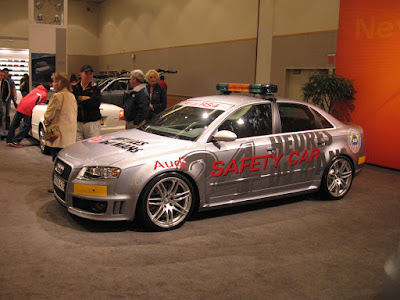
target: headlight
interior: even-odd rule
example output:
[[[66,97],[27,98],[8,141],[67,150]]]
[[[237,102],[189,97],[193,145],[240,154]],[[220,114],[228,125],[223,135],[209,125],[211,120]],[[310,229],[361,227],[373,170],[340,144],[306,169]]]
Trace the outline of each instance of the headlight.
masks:
[[[81,169],[77,176],[77,179],[84,179],[88,180],[93,179],[113,179],[118,178],[121,171],[121,169],[113,167],[100,167],[96,166],[98,167],[85,167]]]

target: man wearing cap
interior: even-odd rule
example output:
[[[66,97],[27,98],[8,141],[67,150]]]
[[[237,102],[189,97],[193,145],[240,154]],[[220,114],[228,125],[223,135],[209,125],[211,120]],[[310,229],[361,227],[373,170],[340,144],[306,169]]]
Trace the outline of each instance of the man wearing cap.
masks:
[[[77,84],[73,86],[73,93],[77,101],[78,107],[78,115],[77,122],[78,120],[77,133],[77,141],[100,135],[101,126],[100,122],[101,116],[100,112],[101,96],[99,87],[93,80],[93,68],[89,65],[83,65],[80,71],[81,80]]]

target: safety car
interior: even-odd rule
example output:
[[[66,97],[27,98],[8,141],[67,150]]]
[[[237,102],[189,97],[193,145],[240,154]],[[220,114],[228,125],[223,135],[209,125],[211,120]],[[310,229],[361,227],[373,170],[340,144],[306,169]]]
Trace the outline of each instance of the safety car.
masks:
[[[84,218],[103,221],[136,220],[152,230],[171,230],[183,225],[193,212],[256,201],[306,193],[319,193],[323,199],[340,199],[348,193],[354,178],[361,171],[366,158],[364,134],[360,126],[342,123],[321,109],[309,103],[293,100],[275,98],[273,94],[278,90],[275,85],[243,84],[217,84],[220,95],[190,98],[171,107],[140,128],[112,133],[93,138],[71,145],[60,152],[54,164],[53,181],[55,197],[71,214]]]

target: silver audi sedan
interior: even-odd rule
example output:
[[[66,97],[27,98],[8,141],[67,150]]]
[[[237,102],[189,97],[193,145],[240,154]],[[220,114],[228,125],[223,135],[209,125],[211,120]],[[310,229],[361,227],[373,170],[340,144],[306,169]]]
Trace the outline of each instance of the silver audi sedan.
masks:
[[[272,93],[276,91],[276,85],[252,85],[218,84],[221,95],[193,98],[183,101],[161,113],[141,128],[121,131],[85,140],[72,145],[62,150],[54,163],[53,182],[57,201],[67,208],[70,213],[83,218],[106,221],[137,220],[150,229],[159,231],[175,229],[185,223],[193,211],[201,211],[223,206],[288,196],[303,193],[319,192],[322,199],[341,199],[349,191],[354,177],[361,171],[366,158],[363,130],[360,126],[344,124],[317,107],[305,102],[275,98]],[[257,95],[230,94],[239,91]]]

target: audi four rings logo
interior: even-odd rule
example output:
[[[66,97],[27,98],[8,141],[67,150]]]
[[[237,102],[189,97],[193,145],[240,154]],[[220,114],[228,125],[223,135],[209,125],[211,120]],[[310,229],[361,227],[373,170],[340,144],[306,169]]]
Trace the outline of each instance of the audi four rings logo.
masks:
[[[62,175],[62,174],[64,170],[64,166],[62,164],[58,163],[57,163],[55,167],[55,171],[60,175]]]

